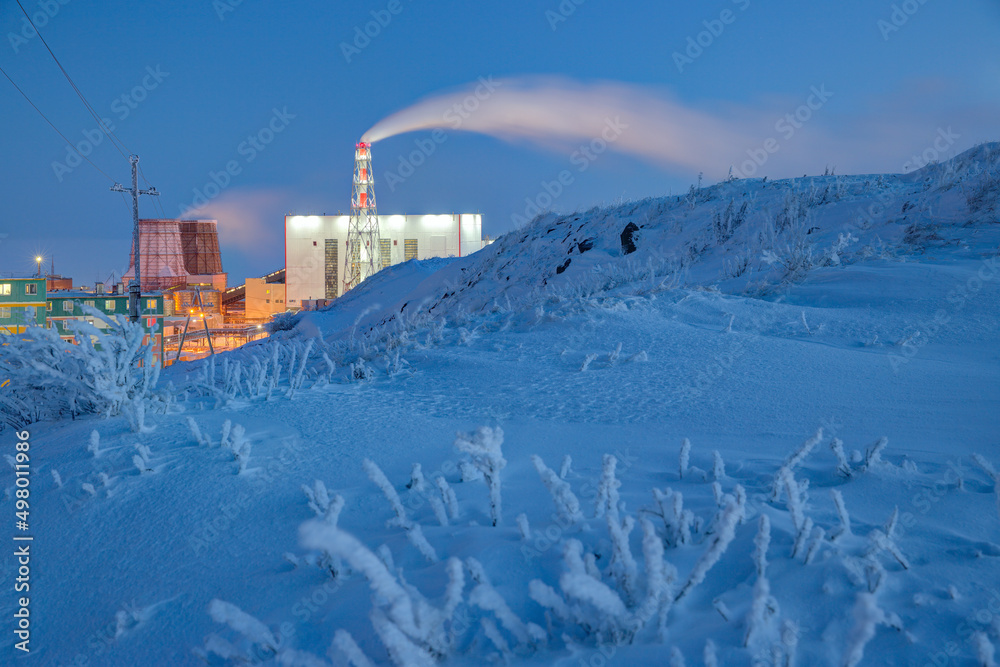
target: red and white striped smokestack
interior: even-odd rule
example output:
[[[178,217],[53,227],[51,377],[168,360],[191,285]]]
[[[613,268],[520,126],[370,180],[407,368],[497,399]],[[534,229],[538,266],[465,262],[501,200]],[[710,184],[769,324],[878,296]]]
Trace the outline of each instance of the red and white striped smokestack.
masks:
[[[351,214],[348,232],[344,276],[344,291],[351,289],[365,279],[381,270],[381,241],[374,194],[371,161],[371,144],[363,141],[356,144]]]

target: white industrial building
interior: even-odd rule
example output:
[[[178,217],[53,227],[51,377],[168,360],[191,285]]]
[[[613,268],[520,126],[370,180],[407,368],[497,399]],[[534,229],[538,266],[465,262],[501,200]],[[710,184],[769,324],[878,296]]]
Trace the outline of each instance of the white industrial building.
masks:
[[[336,298],[342,294],[345,268],[346,246],[350,216],[289,215],[285,217],[286,307],[293,310],[301,308],[304,301]],[[424,259],[433,257],[466,256],[484,247],[482,235],[482,219],[480,214],[446,214],[442,215],[378,215],[381,241],[381,262],[383,267],[414,259]]]

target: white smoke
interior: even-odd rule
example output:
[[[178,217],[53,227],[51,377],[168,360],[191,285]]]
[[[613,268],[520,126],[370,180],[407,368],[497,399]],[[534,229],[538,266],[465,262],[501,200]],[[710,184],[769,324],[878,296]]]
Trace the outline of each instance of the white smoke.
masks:
[[[557,150],[604,140],[611,149],[636,156],[661,166],[675,166],[714,171],[727,168],[744,149],[760,142],[748,128],[756,123],[759,128],[760,112],[744,113],[738,123],[685,107],[662,92],[634,85],[612,82],[585,84],[558,77],[531,77],[511,79],[483,79],[460,90],[433,95],[380,121],[363,135],[362,141],[376,142],[401,133],[439,128],[475,132],[513,141],[524,140]]]
[[[899,172],[907,155],[924,149],[941,131],[950,134],[952,124],[963,139],[940,158],[949,156],[976,138],[994,136],[993,119],[999,109],[995,102],[971,101],[955,94],[944,97],[941,110],[912,104],[912,95],[927,83],[914,79],[895,91],[865,100],[843,100],[820,81],[795,95],[772,96],[747,104],[718,103],[699,108],[681,103],[662,88],[615,82],[583,83],[557,76],[496,79],[483,78],[459,89],[436,93],[376,123],[361,140],[375,142],[410,131],[439,129],[475,132],[515,142],[520,140],[564,153],[590,145],[638,157],[657,166],[705,172],[709,176],[724,177],[731,165],[738,176],[790,176],[821,171],[831,164],[841,173],[882,171]],[[845,113],[844,103],[855,106]]]
[[[184,219],[217,219],[220,244],[257,256],[269,255],[273,249],[282,245],[274,220],[280,218],[288,198],[287,194],[279,190],[233,190],[224,191],[216,197],[197,207],[186,209],[180,217]]]

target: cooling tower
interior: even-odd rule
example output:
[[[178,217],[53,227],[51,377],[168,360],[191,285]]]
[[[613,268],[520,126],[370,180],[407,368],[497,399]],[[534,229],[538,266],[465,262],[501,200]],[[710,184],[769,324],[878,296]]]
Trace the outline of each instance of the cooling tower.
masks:
[[[217,233],[217,224],[215,220],[185,220],[141,219],[139,223],[140,277],[141,288],[144,292],[165,290],[174,287],[187,285],[189,275],[209,275],[223,273]],[[124,278],[128,282],[134,275],[134,246],[130,251],[130,262]]]

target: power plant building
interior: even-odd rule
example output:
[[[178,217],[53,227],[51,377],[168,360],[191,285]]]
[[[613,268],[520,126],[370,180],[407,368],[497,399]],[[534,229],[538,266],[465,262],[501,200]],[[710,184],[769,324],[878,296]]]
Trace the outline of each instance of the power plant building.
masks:
[[[336,298],[344,292],[346,248],[350,216],[289,215],[285,217],[285,226],[286,308],[294,310],[302,308],[305,301]],[[385,267],[413,259],[425,259],[434,257],[465,256],[484,248],[481,214],[446,214],[442,215],[378,215],[381,265]]]

